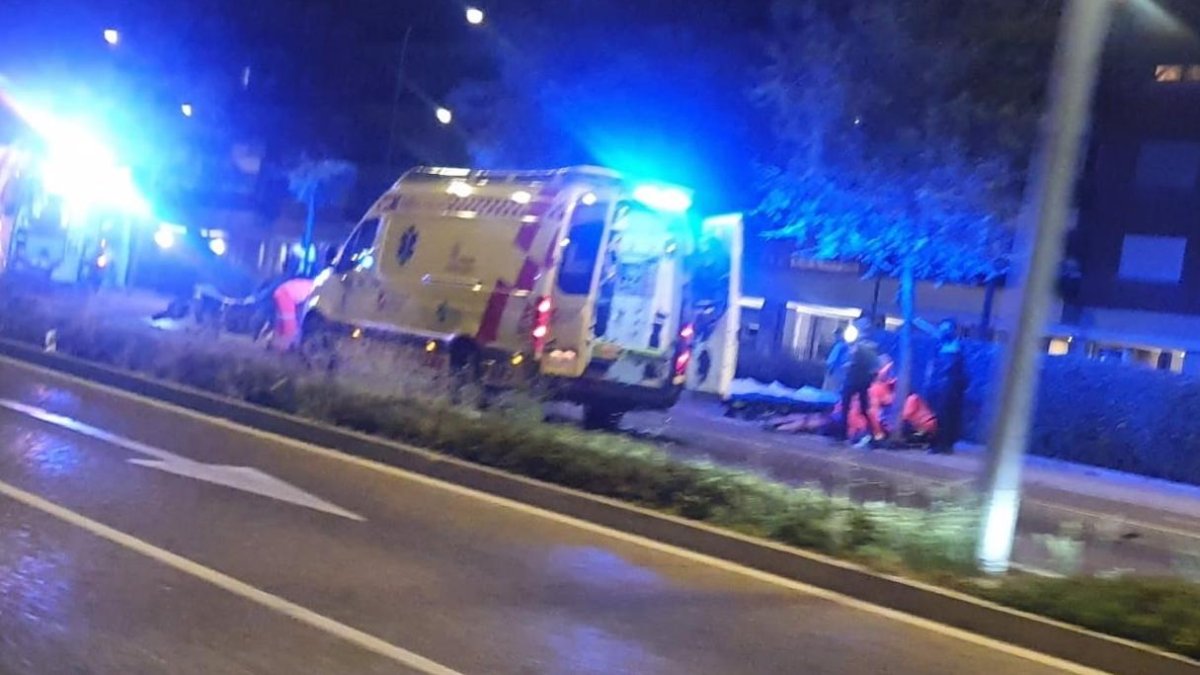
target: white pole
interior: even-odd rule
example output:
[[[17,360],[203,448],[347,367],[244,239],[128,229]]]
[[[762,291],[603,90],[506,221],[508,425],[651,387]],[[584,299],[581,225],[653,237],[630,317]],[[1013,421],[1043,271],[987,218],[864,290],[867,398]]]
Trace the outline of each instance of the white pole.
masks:
[[[1114,0],[1069,0],[1062,19],[1049,88],[1049,109],[1043,121],[1039,152],[1034,164],[1014,253],[1013,290],[1020,307],[1007,352],[991,435],[984,487],[985,507],[977,554],[979,567],[990,574],[1008,570],[1020,501],[1020,476],[1035,400],[1044,333],[1053,299],[1084,138],[1088,130],[1091,105]]]

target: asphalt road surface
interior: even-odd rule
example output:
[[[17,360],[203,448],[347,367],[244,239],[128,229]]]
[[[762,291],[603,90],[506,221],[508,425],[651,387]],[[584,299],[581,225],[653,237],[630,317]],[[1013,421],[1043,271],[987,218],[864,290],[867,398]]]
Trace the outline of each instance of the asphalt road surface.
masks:
[[[1089,672],[1034,654],[868,607],[395,471],[181,412],[0,360],[0,672],[17,674],[260,673],[756,673],[1031,673]]]

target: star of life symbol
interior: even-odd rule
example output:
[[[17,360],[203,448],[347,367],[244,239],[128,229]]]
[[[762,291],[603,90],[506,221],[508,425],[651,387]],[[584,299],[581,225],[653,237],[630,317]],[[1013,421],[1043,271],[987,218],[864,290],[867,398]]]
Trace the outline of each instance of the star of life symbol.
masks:
[[[413,256],[419,239],[419,234],[415,226],[409,226],[401,236],[396,255],[397,260],[401,266],[405,265]]]

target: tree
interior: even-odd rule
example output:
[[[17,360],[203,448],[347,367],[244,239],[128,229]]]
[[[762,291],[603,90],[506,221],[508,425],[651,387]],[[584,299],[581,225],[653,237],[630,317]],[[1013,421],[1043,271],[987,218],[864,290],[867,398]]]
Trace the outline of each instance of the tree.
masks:
[[[314,234],[317,212],[320,207],[339,204],[351,188],[357,176],[356,167],[350,162],[334,159],[315,160],[304,158],[288,173],[288,183],[291,194],[306,207],[306,220],[302,243],[303,255],[299,271],[303,275],[311,275],[315,261],[311,252],[314,241]]]
[[[1052,44],[1054,3],[1041,0],[978,0],[969,4],[944,0],[780,0],[775,3],[768,65],[753,95],[773,116],[778,151],[765,160],[759,209],[776,227],[767,236],[794,238],[802,250],[817,258],[857,261],[871,274],[898,277],[901,327],[897,400],[903,402],[911,388],[912,328],[916,317],[915,286],[919,279],[944,283],[985,283],[1004,275],[1030,147],[1042,86],[1042,73]],[[992,60],[1014,26],[1030,23],[1029,12],[1045,18],[1051,28],[1014,71],[1011,61],[1000,66]]]

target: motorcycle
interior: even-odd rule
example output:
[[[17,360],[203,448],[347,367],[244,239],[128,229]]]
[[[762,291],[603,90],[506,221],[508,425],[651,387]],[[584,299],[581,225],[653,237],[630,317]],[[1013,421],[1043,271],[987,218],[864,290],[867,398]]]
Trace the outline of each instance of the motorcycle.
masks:
[[[190,316],[199,330],[215,336],[224,333],[249,336],[257,343],[270,337],[274,325],[276,310],[271,297],[272,287],[267,286],[246,297],[232,297],[224,294],[210,284],[196,284],[191,298],[176,298],[163,310],[151,316],[153,321],[172,320],[182,320]]]

